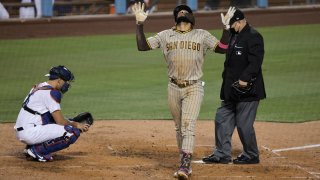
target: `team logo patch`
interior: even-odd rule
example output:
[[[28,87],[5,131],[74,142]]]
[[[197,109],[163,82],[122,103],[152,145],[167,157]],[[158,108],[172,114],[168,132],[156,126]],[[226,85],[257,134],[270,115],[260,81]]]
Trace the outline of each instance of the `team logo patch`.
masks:
[[[236,55],[240,56],[241,54],[242,56],[242,51],[236,51]]]

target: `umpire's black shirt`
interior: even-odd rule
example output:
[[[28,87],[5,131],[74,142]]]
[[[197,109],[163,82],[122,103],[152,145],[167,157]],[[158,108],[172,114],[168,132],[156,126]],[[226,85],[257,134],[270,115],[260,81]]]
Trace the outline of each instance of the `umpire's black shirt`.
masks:
[[[224,64],[224,70],[222,74],[223,81],[222,83],[220,95],[221,100],[230,101],[255,101],[266,98],[266,94],[264,84],[261,67],[262,65],[264,54],[264,45],[263,38],[259,32],[258,32],[247,23],[240,33],[231,35],[229,43],[229,47],[226,54],[226,58]],[[246,82],[250,82],[252,78],[256,78],[254,83],[253,90],[248,94],[244,95],[240,95],[230,86],[239,79]],[[235,42],[234,39],[236,35]]]

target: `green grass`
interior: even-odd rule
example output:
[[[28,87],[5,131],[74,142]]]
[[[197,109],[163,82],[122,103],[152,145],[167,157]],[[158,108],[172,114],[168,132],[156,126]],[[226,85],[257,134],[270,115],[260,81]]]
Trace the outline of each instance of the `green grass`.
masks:
[[[81,37],[57,38],[18,40],[0,40],[0,82],[1,86],[0,101],[0,122],[14,122],[22,102],[33,84],[47,80],[44,76],[52,66],[62,64],[71,69],[75,75],[76,80],[71,89],[63,98],[62,105],[64,114],[69,117],[83,111],[90,111],[98,119],[171,119],[167,104],[167,71],[164,59],[160,50],[145,52],[137,52],[134,33],[128,35],[91,36]],[[301,25],[295,26],[264,28],[258,28],[265,40],[265,55],[263,70],[267,92],[267,99],[262,101],[256,119],[264,121],[299,122],[320,119],[320,70],[320,25]],[[219,105],[219,94],[221,82],[221,74],[223,67],[224,55],[208,53],[204,64],[205,96],[200,115],[200,119],[213,119],[216,109]],[[220,38],[221,31],[215,29],[212,33]]]

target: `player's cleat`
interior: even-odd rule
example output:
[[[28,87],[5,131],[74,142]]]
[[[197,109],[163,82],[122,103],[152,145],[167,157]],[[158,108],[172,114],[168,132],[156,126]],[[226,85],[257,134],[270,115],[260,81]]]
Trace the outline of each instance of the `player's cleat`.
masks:
[[[178,171],[176,171],[173,175],[174,178],[179,178],[178,173]],[[190,167],[188,172],[188,176],[190,176],[192,173],[192,168]]]
[[[189,169],[187,168],[180,168],[177,172],[177,178],[180,180],[187,180],[191,174],[189,174]]]
[[[43,162],[52,161],[53,159],[51,155],[49,154],[45,155],[41,155],[38,153],[36,151],[33,145],[31,148],[27,149],[27,154],[37,160],[41,162]]]
[[[182,152],[181,160],[181,164],[178,170],[174,175],[175,176],[179,179],[181,180],[185,180],[188,179],[189,175],[191,175],[192,172],[191,165],[192,154],[190,153],[188,153]]]
[[[25,150],[24,148],[23,153],[27,159],[33,158],[28,154],[28,150],[31,146],[30,145],[26,145]]]
[[[212,154],[208,156],[207,156],[202,159],[203,162],[207,164],[217,163],[224,164],[231,164],[232,162],[233,161],[229,158],[221,158],[213,154]]]

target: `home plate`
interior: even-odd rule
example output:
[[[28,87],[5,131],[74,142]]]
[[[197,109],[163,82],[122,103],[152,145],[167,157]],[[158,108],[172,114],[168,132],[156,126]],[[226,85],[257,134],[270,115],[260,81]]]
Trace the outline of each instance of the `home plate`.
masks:
[[[197,160],[199,161],[192,161],[192,163],[200,164],[204,164],[205,163],[201,160]]]

